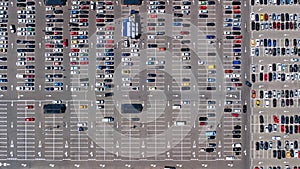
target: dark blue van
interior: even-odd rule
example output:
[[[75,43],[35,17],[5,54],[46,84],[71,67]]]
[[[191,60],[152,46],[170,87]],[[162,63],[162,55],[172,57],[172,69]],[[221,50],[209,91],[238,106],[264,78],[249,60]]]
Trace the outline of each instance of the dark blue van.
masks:
[[[231,63],[234,64],[240,64],[242,63],[238,60],[235,60]]]
[[[241,49],[233,49],[233,52],[241,52]]]
[[[215,35],[206,35],[206,38],[209,39],[214,39],[215,37]]]

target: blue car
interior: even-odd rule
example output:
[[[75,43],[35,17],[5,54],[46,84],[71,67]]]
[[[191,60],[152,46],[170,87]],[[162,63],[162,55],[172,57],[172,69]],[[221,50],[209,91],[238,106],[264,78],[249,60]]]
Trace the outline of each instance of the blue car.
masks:
[[[214,39],[215,37],[215,35],[206,35],[206,38],[209,39]]]
[[[276,40],[273,40],[273,47],[276,47]]]
[[[257,14],[255,14],[255,21],[259,21],[259,15]]]
[[[0,79],[1,84],[2,83],[7,82],[7,79]]]
[[[267,44],[268,42],[268,47],[271,47],[272,44],[271,39],[268,39]]]
[[[240,64],[242,63],[238,60],[235,60],[231,63],[234,64]]]
[[[45,90],[48,91],[53,91],[55,89],[52,87],[46,87]]]
[[[113,62],[105,62],[105,65],[113,65],[115,63]]]
[[[276,20],[276,14],[274,12],[272,15],[272,18],[275,22]]]
[[[232,66],[233,69],[240,69],[240,66]]]
[[[273,79],[275,82],[276,78],[276,72],[274,72],[273,75]]]
[[[233,52],[241,52],[241,49],[233,49]]]
[[[78,14],[80,12],[76,10],[72,10],[71,9],[70,14]]]
[[[63,86],[63,83],[61,82],[56,82],[55,81],[54,86]]]
[[[104,53],[105,56],[114,56],[114,53]]]
[[[177,22],[175,22],[171,25],[176,26],[181,26],[181,23]]]
[[[82,35],[77,37],[79,38],[77,39],[87,39],[88,37],[89,36]]]
[[[122,53],[122,56],[130,56],[130,53]]]
[[[233,27],[232,30],[241,30],[241,28],[239,27]]]
[[[283,115],[281,115],[281,124],[285,124],[285,116]]]
[[[102,70],[106,68],[106,66],[96,66],[96,68]]]

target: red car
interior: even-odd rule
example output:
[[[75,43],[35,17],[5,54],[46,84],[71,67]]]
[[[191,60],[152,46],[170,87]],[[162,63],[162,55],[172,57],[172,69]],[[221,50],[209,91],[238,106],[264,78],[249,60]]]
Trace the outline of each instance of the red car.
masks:
[[[108,26],[107,25],[106,30],[114,30],[114,27],[110,26]]]
[[[45,44],[45,47],[48,48],[53,48],[55,46],[52,44]]]
[[[84,5],[80,6],[80,9],[89,9],[89,6],[85,6]]]
[[[200,126],[203,126],[209,124],[206,122],[200,122]]]
[[[225,73],[232,73],[234,71],[232,70],[225,70]]]
[[[71,52],[79,52],[79,49],[75,49],[73,48],[72,47]]]
[[[240,6],[236,6],[238,5],[234,6],[233,5],[233,9],[240,9]]]
[[[281,25],[280,22],[277,22],[277,30],[280,30]]]
[[[25,75],[25,78],[34,78],[36,76],[34,75]]]
[[[266,72],[264,75],[264,81],[268,81],[268,74]]]
[[[148,30],[155,30],[155,27],[148,27]]]
[[[234,36],[235,39],[241,39],[242,37],[242,35],[237,35],[239,36]]]
[[[25,121],[35,121],[35,118],[25,118]]]
[[[33,57],[26,57],[27,62],[28,61],[32,61],[36,59]]]
[[[299,132],[298,132],[300,135],[300,125],[298,126],[298,130]]]
[[[298,150],[298,158],[300,158],[300,150]],[[300,126],[299,125],[299,127],[300,127]]]
[[[104,22],[104,19],[96,19],[96,22]]]
[[[241,86],[242,86],[242,83],[234,83],[234,87]]]
[[[276,22],[273,22],[273,29],[274,29],[278,28],[276,26]]]
[[[70,62],[70,65],[78,65],[78,62]]]
[[[266,12],[264,15],[264,20],[267,21],[268,21],[268,14]]]
[[[54,35],[62,35],[62,32],[54,32]]]
[[[82,18],[78,20],[80,21],[78,22],[87,22],[89,20]]]
[[[239,14],[240,12],[240,10],[234,10],[234,14]]]
[[[112,2],[110,1],[106,2],[105,1],[106,5],[112,5]]]
[[[187,31],[181,31],[180,34],[183,35],[188,35],[190,33]]]
[[[106,43],[113,43],[113,40],[112,39],[108,39],[107,41],[106,39]]]
[[[104,44],[105,48],[112,48],[113,47],[112,44],[105,44],[105,46]]]
[[[78,32],[74,32],[72,31],[71,30],[70,35],[78,35]]]
[[[53,62],[53,65],[61,65],[61,62]]]
[[[68,39],[65,38],[63,41],[63,46],[66,46],[64,47],[68,46]]]
[[[85,65],[89,63],[86,61],[81,61],[80,63],[81,65]]]
[[[237,113],[231,113],[231,116],[234,117],[238,117],[240,115]]]
[[[275,123],[279,123],[278,117],[275,115],[273,115],[274,124]]]
[[[28,105],[24,107],[27,109],[33,109],[35,107],[32,105]]]
[[[148,17],[153,18],[157,18],[157,15],[155,14],[150,14],[150,16]]]
[[[290,29],[293,29],[293,22],[290,22]]]
[[[199,6],[201,7],[198,9],[203,10],[207,9],[207,6]]]
[[[284,133],[284,129],[285,131],[284,126],[284,125],[281,125],[281,132]]]
[[[234,40],[234,43],[241,43],[241,40]]]

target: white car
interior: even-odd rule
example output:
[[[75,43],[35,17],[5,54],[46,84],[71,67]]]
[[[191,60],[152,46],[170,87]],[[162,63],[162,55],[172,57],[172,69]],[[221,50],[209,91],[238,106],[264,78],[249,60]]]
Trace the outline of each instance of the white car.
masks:
[[[255,15],[253,11],[250,15],[251,17],[251,21],[255,21]]]
[[[241,143],[233,143],[232,146],[233,148],[240,147],[241,147]]]
[[[46,11],[53,11],[55,9],[52,7],[46,7]]]
[[[16,64],[17,66],[21,66],[26,65],[26,62],[22,61],[18,62],[16,62]]]
[[[297,58],[291,58],[290,61],[293,62],[298,62],[300,60]]]
[[[148,35],[148,39],[155,39],[155,36],[153,35]]]
[[[150,92],[151,91],[154,91],[158,88],[154,87],[149,87]]]
[[[87,125],[88,127],[87,122],[80,122],[76,125],[79,127],[87,127]]]
[[[18,86],[17,85],[16,90],[20,91],[24,91],[25,89],[25,87],[23,86]]]

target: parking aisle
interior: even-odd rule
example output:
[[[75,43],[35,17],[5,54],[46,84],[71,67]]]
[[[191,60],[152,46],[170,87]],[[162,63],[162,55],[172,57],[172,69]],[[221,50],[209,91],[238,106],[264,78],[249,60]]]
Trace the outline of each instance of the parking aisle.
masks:
[[[17,107],[17,132],[18,130],[17,137],[17,143],[13,143],[15,144],[17,148],[16,157],[19,159],[27,159],[25,160],[31,159],[35,159],[35,102],[26,101],[24,102],[20,102],[16,103]],[[16,156],[14,154],[10,154],[11,158],[12,157]]]

